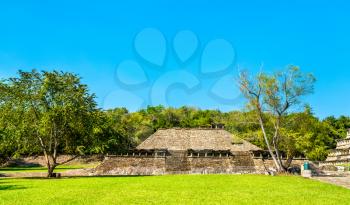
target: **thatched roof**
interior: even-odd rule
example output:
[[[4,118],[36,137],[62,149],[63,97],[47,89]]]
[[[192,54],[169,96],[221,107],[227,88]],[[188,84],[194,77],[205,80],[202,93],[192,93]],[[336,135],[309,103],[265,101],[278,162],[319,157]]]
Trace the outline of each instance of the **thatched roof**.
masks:
[[[230,133],[224,130],[220,129],[187,129],[173,128],[171,129],[161,129],[156,132],[139,145],[136,149],[142,149],[146,150],[157,149],[180,150],[220,150],[243,151],[253,151],[261,149],[252,144],[246,141],[234,136]]]
[[[263,150],[255,145],[254,145],[247,141],[237,137],[233,135],[233,142],[231,146],[231,151],[256,151]]]

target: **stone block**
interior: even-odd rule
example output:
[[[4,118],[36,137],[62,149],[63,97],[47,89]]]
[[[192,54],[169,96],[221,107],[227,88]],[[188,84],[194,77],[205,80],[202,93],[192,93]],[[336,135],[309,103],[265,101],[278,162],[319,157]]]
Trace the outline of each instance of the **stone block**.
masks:
[[[309,178],[313,177],[312,176],[312,171],[310,170],[303,170],[301,173],[302,177]]]

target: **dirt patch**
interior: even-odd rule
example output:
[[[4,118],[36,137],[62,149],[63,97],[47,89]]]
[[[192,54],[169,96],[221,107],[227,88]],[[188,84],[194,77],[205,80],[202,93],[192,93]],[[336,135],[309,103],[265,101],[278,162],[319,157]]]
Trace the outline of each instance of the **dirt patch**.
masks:
[[[31,167],[38,166],[38,167],[42,166],[42,167],[46,166],[45,156],[30,156],[28,157],[21,157],[16,159],[12,159],[2,165],[2,167],[15,166]],[[101,162],[103,161],[104,157],[103,155],[89,155],[85,156],[81,156],[66,164],[66,165],[83,164],[87,164]],[[58,162],[62,162],[67,160],[73,157],[74,156],[68,155],[62,155],[58,157]]]
[[[4,177],[9,178],[7,177],[14,178],[30,178],[34,177],[43,178],[47,176],[47,173],[45,172],[15,172],[11,173],[2,173],[1,172],[0,177]],[[63,172],[57,172],[61,174],[61,177],[68,177],[87,176],[92,176],[94,171],[94,169],[92,168],[89,168],[85,169],[79,169],[71,170]]]

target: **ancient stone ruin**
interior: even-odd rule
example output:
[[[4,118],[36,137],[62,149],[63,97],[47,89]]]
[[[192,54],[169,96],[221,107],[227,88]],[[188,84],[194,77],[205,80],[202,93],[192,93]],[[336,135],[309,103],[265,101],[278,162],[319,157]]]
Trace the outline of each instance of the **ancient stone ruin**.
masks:
[[[135,149],[131,152],[113,156],[107,156],[103,162],[95,169],[95,174],[100,175],[152,175],[175,174],[198,174],[221,173],[264,173],[273,168],[273,164],[271,160],[264,160],[261,154],[261,149],[250,143],[234,136],[230,133],[220,128],[215,127],[214,129],[201,128],[193,129],[182,129],[178,128],[168,129],[160,129],[148,138]]]
[[[332,150],[329,154],[325,162],[321,162],[320,164],[320,168],[322,166],[334,165],[333,166],[339,165],[346,164],[350,163],[350,128],[347,133],[347,137],[344,139],[338,140],[336,149]]]

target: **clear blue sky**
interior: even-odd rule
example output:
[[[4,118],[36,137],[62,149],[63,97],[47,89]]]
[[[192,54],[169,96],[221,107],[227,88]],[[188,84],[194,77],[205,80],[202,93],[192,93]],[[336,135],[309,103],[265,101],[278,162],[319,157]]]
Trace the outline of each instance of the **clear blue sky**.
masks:
[[[239,67],[255,71],[259,69],[270,71],[283,68],[290,64],[298,65],[306,72],[312,72],[317,78],[315,93],[306,99],[320,118],[330,115],[350,115],[350,4],[346,1],[284,1],[235,1],[218,0],[214,1],[122,1],[97,1],[93,3],[85,1],[33,1],[0,1],[0,78],[13,76],[18,69],[28,70],[35,68],[42,70],[58,69],[77,73],[96,95],[100,107],[107,108],[118,106],[126,106],[132,110],[146,105],[166,102],[170,106],[190,105],[205,108],[228,110],[241,108],[240,101],[234,87],[228,86],[227,79],[232,80]],[[199,70],[206,66],[226,66],[225,71],[212,74],[203,74]],[[191,39],[191,35],[184,34],[176,45],[174,39],[177,33],[185,30],[196,36],[197,40]],[[234,58],[231,50],[215,40],[229,42],[234,50]],[[145,56],[154,59],[153,64],[144,60]],[[190,56],[186,63],[179,61],[183,57]],[[216,85],[218,79],[223,79],[223,83]],[[207,93],[214,87],[214,95]],[[189,52],[197,45],[193,55]],[[213,40],[213,46],[208,45]],[[185,86],[193,88],[188,90]]]

